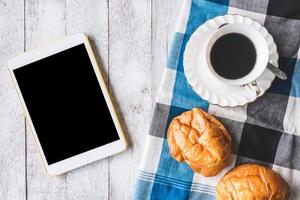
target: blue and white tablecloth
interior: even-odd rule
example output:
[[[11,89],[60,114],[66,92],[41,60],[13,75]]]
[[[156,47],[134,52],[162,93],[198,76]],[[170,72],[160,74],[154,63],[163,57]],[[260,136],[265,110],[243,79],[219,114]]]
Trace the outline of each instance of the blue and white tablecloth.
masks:
[[[260,163],[268,166],[283,176],[291,186],[292,192],[291,200],[300,200],[300,59],[299,47],[300,41],[300,0],[184,0],[177,28],[173,41],[156,104],[150,131],[146,138],[142,162],[136,184],[135,199],[139,200],[150,199],[175,200],[179,199],[200,200],[206,200],[215,199],[215,186],[224,173],[233,167],[241,163],[248,162]],[[285,81],[275,79],[271,87],[264,96],[244,107],[228,108],[223,108],[210,104],[197,95],[189,85],[184,74],[183,65],[183,54],[187,43],[192,33],[207,20],[224,14],[241,14],[255,19],[264,25],[272,35],[278,47],[279,57],[279,67],[290,77]],[[222,173],[215,177],[207,178],[192,171],[186,164],[177,162],[170,156],[166,138],[166,131],[172,118],[193,107],[199,107],[216,116],[227,128],[233,137],[232,160],[231,165],[224,169]]]

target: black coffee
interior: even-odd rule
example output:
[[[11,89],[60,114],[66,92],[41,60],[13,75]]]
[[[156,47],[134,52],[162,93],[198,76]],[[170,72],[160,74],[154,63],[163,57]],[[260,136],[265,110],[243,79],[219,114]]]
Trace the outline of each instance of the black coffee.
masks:
[[[230,79],[238,79],[243,77],[250,73],[254,66],[256,61],[256,52],[255,48],[253,44],[249,38],[241,34],[237,33],[230,33],[224,35],[215,41],[211,49],[210,58],[212,66],[216,73],[225,78]]]

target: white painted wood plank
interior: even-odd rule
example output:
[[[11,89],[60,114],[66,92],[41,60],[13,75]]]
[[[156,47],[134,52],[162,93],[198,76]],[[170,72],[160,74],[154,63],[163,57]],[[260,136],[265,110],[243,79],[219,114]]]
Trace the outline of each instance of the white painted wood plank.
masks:
[[[136,171],[138,167],[144,140],[144,135],[148,130],[151,113],[151,100],[156,94],[162,70],[165,65],[168,48],[173,34],[174,26],[177,20],[179,7],[182,2],[169,0],[165,2],[153,0],[153,28],[152,33],[153,37],[151,42],[151,6],[150,1],[120,1],[114,0],[110,2],[109,34],[110,50],[108,55],[107,48],[107,26],[105,26],[107,14],[105,1],[94,1],[90,2],[78,1],[40,1],[26,0],[26,29],[27,49],[33,48],[70,33],[84,31],[91,35],[95,43],[95,47],[100,53],[106,72],[110,70],[111,93],[113,93],[119,109],[131,143],[131,149],[124,153],[110,158],[110,162],[104,161],[97,162],[89,166],[60,177],[50,177],[45,174],[30,135],[28,142],[28,199],[70,199],[77,198],[82,199],[86,198],[93,199],[130,199],[134,188]],[[8,111],[0,110],[0,116],[5,118],[0,123],[0,128],[16,125],[9,132],[14,134],[22,129],[22,123],[14,123],[22,119],[22,115],[16,111],[10,112],[11,107],[18,106],[9,100],[10,94],[1,95],[2,83],[0,89],[1,106],[6,107]],[[24,142],[20,141],[17,147],[13,149],[10,134],[5,134],[0,130],[0,136],[5,135],[4,140],[0,139],[1,146],[8,146],[13,155],[23,155],[19,151],[25,151],[18,146],[24,146]],[[0,22],[1,27],[11,26],[16,29],[14,23],[6,19],[19,20],[15,16],[20,15],[20,11],[11,9],[9,14],[1,12],[0,16],[5,15],[5,26],[2,26],[2,16]],[[107,172],[105,163],[109,164],[110,168],[109,176],[99,180],[99,184],[106,183],[106,187],[97,185],[97,176],[90,179],[92,174],[96,174],[103,169]],[[0,28],[0,34],[5,35],[0,38],[0,45],[18,46],[23,44],[9,39],[6,32],[2,33]],[[1,193],[9,197],[23,196],[12,199],[21,199],[26,194],[24,187],[13,193],[11,189]],[[5,54],[1,52],[0,59],[1,65],[8,54],[17,52],[17,48],[10,47],[8,51],[4,48]],[[6,180],[7,176],[3,179],[0,173],[2,183],[16,184],[13,179]],[[108,187],[109,183],[111,187],[109,196],[106,198]],[[6,163],[16,161],[8,160],[5,154],[1,159],[5,158]],[[1,78],[0,82],[7,83],[7,77]],[[16,3],[9,1],[12,7],[16,10]],[[153,63],[151,66],[151,44],[153,53]],[[110,69],[107,68],[108,57],[110,57]],[[17,26],[16,32],[24,29]],[[18,183],[22,183],[17,176]],[[1,102],[8,100],[7,104]],[[7,168],[0,166],[1,170]],[[17,172],[22,174],[22,169]],[[2,91],[9,91],[8,88]],[[9,141],[8,144],[2,141]]]
[[[152,60],[152,96],[153,102],[152,106],[154,106],[155,100],[157,95],[161,80],[164,68],[166,67],[169,50],[171,46],[174,33],[178,21],[179,13],[182,2],[181,0],[163,0],[165,1],[157,0],[152,0]]]
[[[18,199],[22,200],[26,199],[25,165],[25,123],[21,108],[18,103],[16,92],[15,92],[6,67],[7,60],[12,57],[23,52],[24,48],[24,27],[23,18],[24,16],[23,11],[24,3],[16,0],[2,0],[0,3],[0,80],[0,199],[5,200]]]
[[[79,0],[66,0],[66,33],[69,35],[74,33],[83,32],[87,33],[92,42],[96,56],[97,56],[99,64],[104,65],[100,67],[104,69],[104,73],[106,76],[108,69],[108,4],[107,0],[91,0],[87,1]]]
[[[108,4],[106,0],[91,0],[87,1],[77,0],[67,0],[66,7],[66,33],[70,34],[78,32],[83,32],[87,33],[91,40],[96,54],[101,68],[104,75],[107,75],[108,68]],[[88,199],[90,200],[108,199],[108,180],[108,159],[104,159],[68,173],[67,182],[68,189],[67,190],[69,199],[84,200]]]
[[[26,50],[46,44],[53,40],[63,37],[65,34],[65,1],[57,0],[26,0],[25,14],[26,20]],[[28,127],[27,142],[27,172],[28,194],[28,199],[31,200],[39,199],[48,200],[54,200],[67,199],[67,175],[64,175],[56,177],[52,177],[46,174],[43,165],[32,137]]]
[[[87,2],[81,1],[68,1],[64,4],[57,2],[32,2],[27,3],[28,17],[27,21],[28,29],[28,48],[38,46],[50,40],[53,40],[66,34],[71,34],[77,32],[85,32],[90,35],[95,44],[95,49],[101,53],[101,59],[105,66],[107,66],[108,55],[107,50],[107,5],[105,1],[91,1]],[[28,155],[32,161],[30,166],[28,179],[29,189],[29,199],[63,199],[67,198],[72,199],[103,199],[107,197],[108,193],[108,184],[107,179],[108,171],[107,160],[100,161],[69,173],[59,177],[50,177],[41,172],[41,163],[36,153],[36,149],[34,145],[30,145],[30,151],[32,155]],[[54,21],[48,18],[55,13]],[[47,22],[51,21],[50,26]]]
[[[115,98],[115,101],[124,126],[129,138],[130,148],[125,152],[110,158],[110,199],[116,200],[121,199],[132,199],[135,183],[137,171],[143,147],[145,135],[148,130],[151,111],[151,1],[147,0],[111,0],[109,3],[109,77],[111,92]]]

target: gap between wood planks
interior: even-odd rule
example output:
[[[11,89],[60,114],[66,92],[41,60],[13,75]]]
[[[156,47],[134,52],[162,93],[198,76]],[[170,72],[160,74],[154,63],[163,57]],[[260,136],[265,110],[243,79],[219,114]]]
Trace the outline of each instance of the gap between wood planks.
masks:
[[[150,44],[150,54],[151,60],[150,65],[151,69],[147,71],[150,72],[152,78],[149,85],[148,90],[151,90],[150,95],[150,100],[151,108],[144,111],[138,111],[139,107],[134,107],[130,108],[130,104],[122,102],[124,99],[128,99],[127,95],[112,96],[118,104],[117,107],[121,115],[120,110],[124,110],[132,112],[141,112],[130,116],[130,118],[125,122],[129,123],[129,130],[127,134],[134,134],[130,136],[134,139],[135,150],[132,145],[130,151],[124,154],[116,157],[108,158],[106,162],[107,174],[106,199],[115,199],[120,198],[122,194],[127,198],[131,198],[133,189],[130,187],[130,194],[125,194],[124,187],[118,189],[118,184],[128,184],[132,188],[135,182],[132,177],[135,173],[124,169],[120,171],[124,173],[125,179],[117,178],[118,175],[109,171],[117,169],[116,163],[123,162],[127,164],[131,162],[136,162],[139,152],[135,149],[142,148],[143,141],[140,135],[137,135],[137,131],[133,131],[133,122],[128,122],[128,120],[136,120],[140,123],[150,121],[151,115],[139,120],[134,115],[143,115],[152,110],[155,98],[163,69],[165,65],[167,55],[169,40],[173,34],[173,24],[178,15],[177,9],[181,3],[180,1],[169,0],[163,3],[157,0],[151,0],[150,5],[150,16],[146,7],[140,6],[146,16],[141,19],[145,20],[150,17]],[[136,21],[142,16],[132,16],[135,18],[128,20],[120,19],[120,17],[127,18],[131,17],[132,13],[139,15],[140,13],[135,10],[132,2],[128,0],[120,1],[106,0],[107,18],[107,57],[104,63],[107,67],[106,71],[107,73],[106,80],[111,93],[117,93],[120,84],[116,83],[115,89],[111,85],[111,81],[115,81],[122,76],[116,72],[116,66],[120,66],[116,61],[117,57],[110,52],[119,50],[116,42],[111,43],[119,36],[116,26],[125,21],[127,28],[134,28]],[[28,149],[29,145],[27,140],[31,140],[31,136],[27,136],[28,131],[26,123],[26,119],[24,119],[25,125],[25,170],[26,199],[31,198],[28,194],[33,192],[28,190],[30,186],[28,182],[28,162],[35,162],[35,159],[28,159]],[[28,0],[24,0],[24,52],[27,48],[28,44],[26,38],[31,37],[27,35],[29,30],[26,30],[27,26],[27,10],[26,9]],[[68,11],[68,0],[64,1],[64,35],[68,34]],[[138,62],[137,66],[147,64],[147,61],[138,61],[139,53],[133,55],[132,60]],[[118,13],[118,9],[122,7],[122,3],[130,9],[127,13]],[[33,33],[29,33],[31,36],[49,34],[40,30],[33,30]],[[121,51],[126,51],[129,44],[123,44]],[[139,132],[145,132],[140,134],[145,134],[146,128],[139,128]],[[39,180],[39,174],[32,178]],[[129,178],[129,182],[126,183],[126,177]],[[84,4],[78,1],[74,1],[75,3]],[[142,44],[136,48],[143,48]],[[145,101],[137,102],[143,104]],[[35,42],[31,41],[30,46]],[[98,51],[101,56],[104,54]],[[110,65],[113,59],[113,66]],[[33,18],[30,23],[34,23]],[[113,31],[111,36],[111,26]],[[130,61],[125,60],[130,65]],[[132,164],[128,167],[136,166]],[[109,4],[112,2],[114,7]],[[120,43],[125,42],[121,39]],[[125,115],[120,117],[124,119]],[[131,161],[122,161],[128,159]],[[143,38],[139,34],[138,37]],[[144,32],[139,33],[144,35]],[[155,60],[154,65],[152,60]],[[69,179],[67,174],[66,179]],[[74,30],[78,28],[76,26]],[[34,156],[38,156],[36,153]],[[177,11],[173,13],[172,11]],[[111,49],[111,44],[113,45]],[[98,17],[99,15],[94,16]]]

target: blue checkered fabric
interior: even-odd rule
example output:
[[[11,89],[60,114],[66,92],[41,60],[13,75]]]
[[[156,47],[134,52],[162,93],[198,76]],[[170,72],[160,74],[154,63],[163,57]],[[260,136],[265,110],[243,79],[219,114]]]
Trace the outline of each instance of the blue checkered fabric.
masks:
[[[292,191],[291,200],[300,199],[300,72],[299,48],[300,40],[300,0],[184,0],[177,28],[174,37],[163,79],[157,100],[152,120],[150,131],[146,138],[143,157],[137,180],[134,198],[138,200],[150,199],[155,200],[197,199],[206,200],[215,199],[215,187],[219,180],[228,170],[241,163],[259,163],[268,166],[279,173],[290,185]],[[225,108],[210,104],[195,93],[188,83],[183,71],[183,55],[187,43],[192,33],[206,21],[220,15],[226,14],[241,14],[255,19],[265,26],[274,38],[278,47],[279,57],[279,67],[290,77],[285,82],[276,78],[270,89],[258,100],[243,107]],[[184,163],[177,162],[170,156],[166,136],[166,131],[172,118],[193,107],[199,107],[218,118],[228,129],[232,136],[233,142],[231,164],[217,176],[208,178],[194,172]]]

